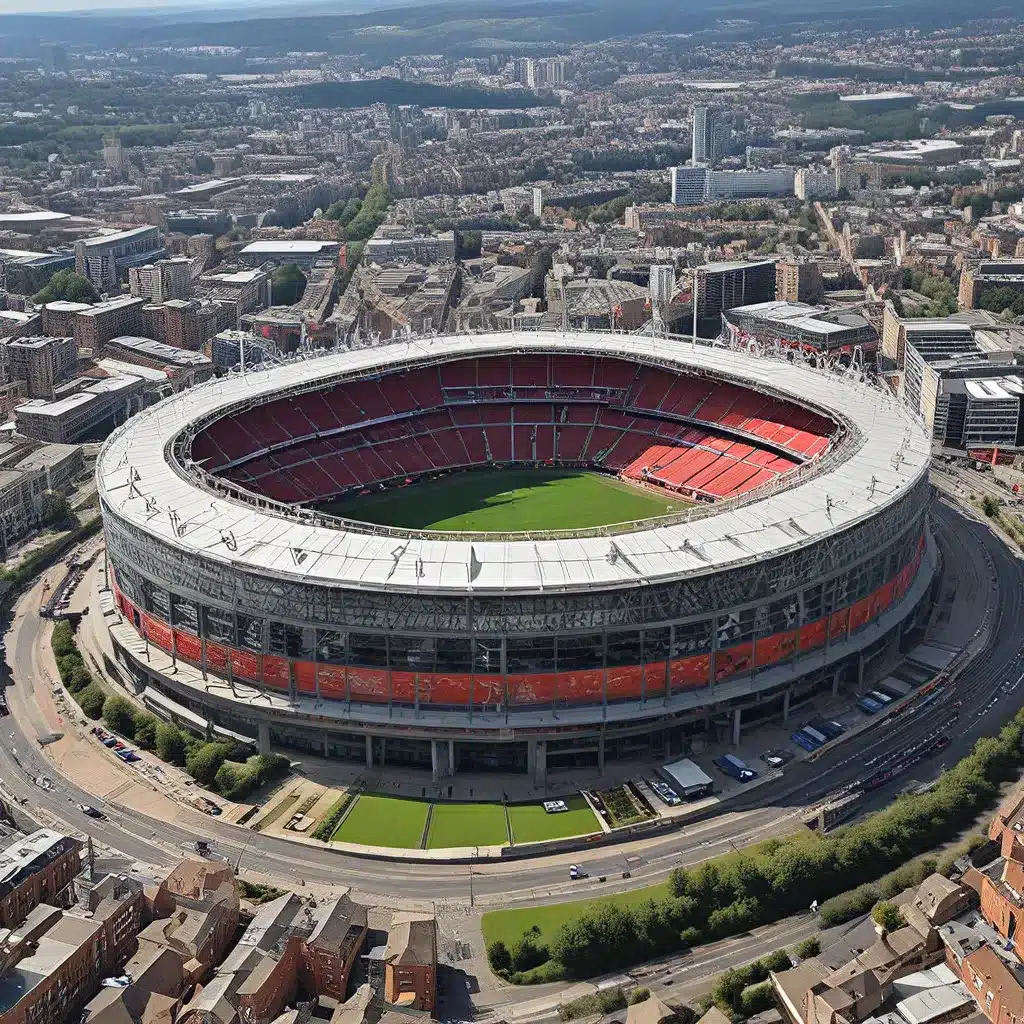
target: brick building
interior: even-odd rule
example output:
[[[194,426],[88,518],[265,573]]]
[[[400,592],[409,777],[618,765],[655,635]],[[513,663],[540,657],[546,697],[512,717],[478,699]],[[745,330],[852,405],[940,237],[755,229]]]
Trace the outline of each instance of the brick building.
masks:
[[[776,264],[776,301],[801,302],[816,305],[822,302],[824,295],[824,282],[819,266],[813,261],[798,262],[794,261],[784,261]]]
[[[0,340],[0,380],[24,381],[28,398],[53,399],[56,384],[68,376],[75,367],[78,359],[77,345],[72,337],[25,337]]]
[[[159,304],[173,299],[187,299],[192,292],[191,260],[185,257],[175,257],[129,269],[129,287],[132,296],[144,298],[150,302]]]
[[[142,327],[142,307],[146,304],[144,299],[126,296],[92,306],[75,314],[73,328],[73,335],[79,350],[86,349],[95,352],[109,339],[122,335],[140,334]]]
[[[22,922],[33,908],[42,903],[64,902],[69,887],[81,868],[80,855],[82,844],[76,839],[43,829],[15,841],[0,852],[0,926],[11,929]]]
[[[433,916],[408,913],[396,913],[392,919],[385,955],[385,1001],[399,1006],[427,1012],[434,1010],[436,991],[436,921]]]
[[[69,337],[73,335],[75,315],[91,308],[92,304],[60,300],[46,304],[42,310],[42,334],[52,337]]]

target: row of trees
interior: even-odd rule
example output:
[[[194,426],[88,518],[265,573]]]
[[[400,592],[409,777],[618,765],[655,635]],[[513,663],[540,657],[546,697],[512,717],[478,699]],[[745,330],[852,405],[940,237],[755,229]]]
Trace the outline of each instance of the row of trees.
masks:
[[[627,907],[608,901],[588,903],[582,913],[561,927],[550,944],[540,949],[570,976],[585,977],[625,967],[699,943],[721,939],[782,918],[807,907],[812,900],[824,900],[874,880],[954,837],[996,798],[1000,783],[1016,777],[1023,762],[1021,743],[1024,732],[1024,708],[994,737],[979,740],[969,755],[943,774],[930,792],[900,797],[888,808],[825,837],[814,835],[766,842],[747,850],[710,860],[693,869],[676,868],[670,876],[668,896]],[[921,872],[933,870],[935,862],[919,864],[905,874],[894,873],[890,884],[913,885]],[[888,885],[873,898],[892,894]]]
[[[103,720],[110,730],[146,750],[154,751],[161,760],[183,768],[197,782],[231,800],[241,800],[265,782],[283,773],[288,767],[288,759],[276,754],[254,755],[245,744],[227,741],[206,741],[170,723],[162,722],[123,697],[115,694],[107,695],[86,666],[77,645],[70,623],[64,619],[54,627],[51,643],[62,681],[86,716],[93,720]]]
[[[998,287],[984,290],[981,294],[977,303],[980,308],[999,314],[1007,311],[1014,316],[1024,316],[1024,292],[1008,287]]]
[[[371,237],[383,219],[391,199],[388,187],[382,176],[378,176],[361,199],[353,197],[346,200],[340,200],[330,205],[324,213],[324,218],[338,222],[344,230],[345,236],[349,241],[364,241]]]

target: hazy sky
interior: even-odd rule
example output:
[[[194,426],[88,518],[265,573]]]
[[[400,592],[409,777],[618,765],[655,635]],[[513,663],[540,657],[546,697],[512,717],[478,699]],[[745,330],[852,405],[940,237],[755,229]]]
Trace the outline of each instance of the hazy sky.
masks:
[[[197,7],[203,5],[195,0],[0,0],[0,14],[17,13],[21,14],[34,13],[45,13],[65,11],[99,11],[117,8],[162,7]]]

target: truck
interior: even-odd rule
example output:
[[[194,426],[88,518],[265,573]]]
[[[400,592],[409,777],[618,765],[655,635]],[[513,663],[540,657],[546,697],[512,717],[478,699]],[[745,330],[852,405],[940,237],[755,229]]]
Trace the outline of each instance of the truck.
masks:
[[[735,756],[727,753],[717,759],[713,763],[726,774],[742,782],[746,782],[756,778],[758,773],[746,765],[742,760]]]
[[[878,703],[884,706],[892,702],[892,697],[878,690],[872,690],[867,694]]]

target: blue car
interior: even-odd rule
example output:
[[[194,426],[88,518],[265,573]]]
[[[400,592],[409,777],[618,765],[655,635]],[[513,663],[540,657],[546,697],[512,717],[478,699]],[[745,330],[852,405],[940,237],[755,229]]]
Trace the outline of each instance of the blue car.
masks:
[[[871,698],[866,696],[861,698],[856,702],[857,707],[869,714],[874,714],[882,710],[882,706]]]
[[[802,731],[799,731],[792,734],[791,739],[796,744],[809,752],[815,751],[820,745],[811,737]]]

